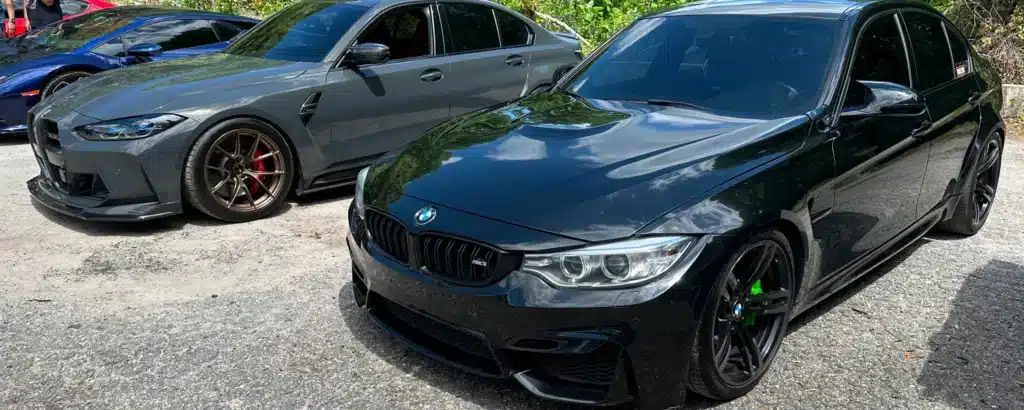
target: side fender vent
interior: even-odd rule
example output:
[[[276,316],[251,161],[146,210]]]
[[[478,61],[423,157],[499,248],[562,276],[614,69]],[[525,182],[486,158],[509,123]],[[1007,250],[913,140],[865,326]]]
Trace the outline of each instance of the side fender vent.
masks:
[[[300,108],[299,113],[300,118],[303,124],[308,124],[315,112],[317,108],[322,95],[322,92],[314,92],[307,98]]]

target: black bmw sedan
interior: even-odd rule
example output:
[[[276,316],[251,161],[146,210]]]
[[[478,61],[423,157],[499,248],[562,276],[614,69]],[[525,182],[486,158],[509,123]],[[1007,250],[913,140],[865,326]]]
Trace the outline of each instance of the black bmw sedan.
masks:
[[[931,230],[973,235],[986,222],[997,188],[1004,135],[999,78],[947,20],[926,5],[900,0],[865,2],[795,0],[783,2],[721,1],[694,4],[639,19],[587,58],[549,90],[445,122],[361,172],[350,211],[352,278],[355,299],[384,329],[425,354],[478,375],[513,378],[533,394],[557,401],[603,405],[633,402],[644,408],[661,408],[682,403],[688,390],[713,399],[729,400],[749,392],[763,376],[779,350],[790,319],[846,285]]]

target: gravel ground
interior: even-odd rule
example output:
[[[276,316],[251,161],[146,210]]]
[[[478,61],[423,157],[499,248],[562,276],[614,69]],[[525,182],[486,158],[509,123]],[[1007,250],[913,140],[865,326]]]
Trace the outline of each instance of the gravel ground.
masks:
[[[397,344],[377,329],[355,308],[350,293],[345,214],[352,190],[301,200],[276,217],[248,224],[224,225],[194,215],[139,225],[89,225],[48,212],[30,201],[23,183],[38,171],[24,142],[0,142],[0,380],[0,406],[16,408],[84,407],[91,408],[361,408],[375,409],[468,408],[552,408],[509,383],[482,380],[439,365]],[[927,409],[1024,408],[1024,296],[1017,290],[1024,282],[1024,181],[1024,142],[1011,140],[1006,152],[999,196],[987,228],[971,239],[927,237],[835,297],[797,320],[768,376],[749,396],[719,406],[723,408],[902,408]],[[700,408],[717,404],[693,401]]]

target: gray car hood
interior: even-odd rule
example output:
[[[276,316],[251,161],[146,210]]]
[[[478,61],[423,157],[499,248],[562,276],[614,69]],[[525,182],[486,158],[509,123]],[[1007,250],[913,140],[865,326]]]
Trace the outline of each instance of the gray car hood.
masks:
[[[110,71],[76,83],[63,92],[54,95],[52,109],[58,112],[73,110],[90,117],[103,120],[121,118],[157,112],[172,112],[176,109],[207,105],[217,101],[218,91],[236,89],[293,78],[322,63],[314,63],[273,60],[219,53],[168,61],[149,63]]]

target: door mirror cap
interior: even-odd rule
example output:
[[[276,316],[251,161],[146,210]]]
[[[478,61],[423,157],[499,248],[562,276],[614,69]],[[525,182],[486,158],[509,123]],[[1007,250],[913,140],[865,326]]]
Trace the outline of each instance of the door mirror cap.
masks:
[[[842,117],[893,116],[916,116],[925,114],[926,108],[924,101],[918,93],[906,86],[890,82],[870,81],[851,81],[846,98],[847,103],[844,107],[841,114]]]
[[[385,63],[390,60],[390,50],[388,46],[377,43],[363,43],[351,46],[348,50],[344,59],[344,63],[350,65],[354,66]]]
[[[140,57],[152,57],[160,55],[162,53],[162,49],[160,45],[149,43],[142,43],[131,46],[126,52],[127,56]]]

